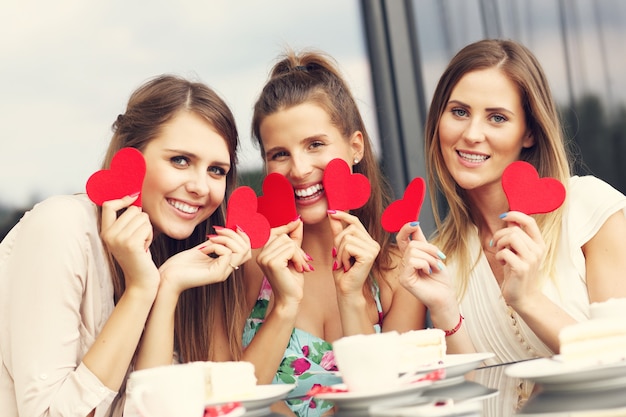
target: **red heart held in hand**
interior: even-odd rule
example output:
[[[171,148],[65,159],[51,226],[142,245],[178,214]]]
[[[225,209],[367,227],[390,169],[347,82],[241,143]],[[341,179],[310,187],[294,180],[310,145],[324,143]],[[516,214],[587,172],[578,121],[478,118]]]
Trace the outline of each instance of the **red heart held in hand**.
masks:
[[[96,204],[100,206],[106,201],[118,199],[141,191],[146,171],[146,165],[145,160],[141,152],[134,148],[127,147],[119,150],[113,157],[109,169],[100,170],[91,175],[87,181],[86,186],[86,192],[90,199]],[[134,201],[133,205],[141,207],[141,195]]]
[[[347,163],[342,159],[337,158],[330,161],[325,169],[323,177],[323,185],[327,196],[328,206],[329,210],[347,210],[360,208],[368,201],[371,191],[371,186],[368,178],[362,174],[357,173],[352,174],[350,168]]]
[[[296,208],[293,188],[287,178],[281,174],[277,173],[270,173],[264,180],[262,188],[263,190],[263,195],[258,197],[258,212],[264,215],[272,228],[284,225],[296,219],[298,214]]]
[[[512,211],[519,211],[529,215],[547,213],[557,209],[564,202],[566,193],[565,188],[561,182],[553,178],[540,178],[534,166],[527,162],[523,161],[515,161],[508,166],[504,171],[502,177],[502,185],[509,203],[509,209]]]
[[[270,226],[266,217],[257,211],[257,197],[255,191],[251,188],[247,186],[241,186],[234,190],[229,199],[227,206],[227,212],[226,227],[236,231],[238,225],[247,235],[251,242],[251,247],[255,249],[263,246],[269,238],[270,232]]]
[[[381,218],[382,227],[388,232],[393,233],[397,232],[401,229],[403,225],[409,222],[418,220],[425,195],[426,187],[424,179],[416,176],[406,188],[402,198],[391,203],[384,211]]]

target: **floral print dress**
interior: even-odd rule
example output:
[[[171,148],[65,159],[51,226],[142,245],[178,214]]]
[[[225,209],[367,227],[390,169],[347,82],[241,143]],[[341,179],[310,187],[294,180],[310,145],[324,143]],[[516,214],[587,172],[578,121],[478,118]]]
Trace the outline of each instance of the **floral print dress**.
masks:
[[[282,361],[272,383],[297,384],[296,388],[289,393],[289,398],[286,402],[296,415],[304,417],[316,417],[322,415],[334,406],[332,402],[315,399],[306,395],[313,386],[328,386],[342,382],[341,378],[330,372],[323,371],[337,371],[331,343],[324,340],[300,329],[294,327]],[[244,347],[248,345],[264,321],[272,290],[268,281],[264,278],[258,299],[247,321],[244,330],[243,341]],[[379,291],[376,285],[374,292],[377,307],[381,320],[374,327],[376,332],[381,332],[382,314]]]

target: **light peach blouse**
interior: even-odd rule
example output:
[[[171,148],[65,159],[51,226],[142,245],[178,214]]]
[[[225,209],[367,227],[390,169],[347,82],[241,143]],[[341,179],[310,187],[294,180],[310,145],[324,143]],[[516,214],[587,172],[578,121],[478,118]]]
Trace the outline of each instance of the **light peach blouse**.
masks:
[[[3,417],[88,415],[95,408],[97,416],[121,416],[121,406],[112,407],[117,394],[105,386],[82,362],[83,357],[103,327],[114,308],[112,283],[104,249],[97,228],[97,207],[84,195],[52,197],[38,204],[13,228],[0,245],[0,401]]]

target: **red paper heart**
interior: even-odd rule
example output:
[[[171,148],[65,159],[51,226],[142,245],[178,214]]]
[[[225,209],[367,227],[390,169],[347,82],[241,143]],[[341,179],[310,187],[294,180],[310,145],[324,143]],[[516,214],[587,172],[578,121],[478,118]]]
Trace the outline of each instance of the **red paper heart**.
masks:
[[[565,199],[565,188],[561,182],[553,178],[540,178],[534,166],[527,162],[523,161],[515,161],[508,166],[504,171],[502,177],[502,185],[509,203],[509,209],[512,211],[519,211],[528,215],[546,213],[550,212],[561,206]]]
[[[323,185],[326,193],[328,204],[328,208],[332,210],[347,210],[360,208],[368,201],[371,191],[371,186],[368,178],[361,174],[357,173],[353,174],[345,160],[336,158],[330,161],[325,169],[323,179]]]
[[[113,157],[111,162],[110,169],[106,169],[98,171],[91,175],[87,181],[86,186],[86,192],[90,199],[96,204],[100,206],[106,201],[118,199],[141,191],[146,171],[146,165],[145,160],[141,152],[134,148],[127,147],[119,150]],[[135,201],[133,205],[141,207],[141,194]]]
[[[251,248],[257,248],[261,247],[266,243],[269,238],[270,232],[270,226],[266,217],[257,211],[257,197],[255,191],[251,188],[247,186],[241,186],[234,190],[229,199],[227,207],[227,212],[226,227],[236,231],[237,225],[247,234],[251,242]]]
[[[424,179],[420,177],[415,177],[407,187],[402,198],[391,203],[384,211],[381,218],[381,223],[383,227],[387,232],[394,233],[399,231],[403,225],[409,222],[418,220],[425,195],[426,187]]]
[[[295,219],[298,214],[296,208],[293,188],[287,178],[281,174],[277,173],[270,173],[264,180],[262,188],[263,190],[263,195],[258,197],[258,212],[262,214],[268,219],[269,223],[272,228],[284,225]]]

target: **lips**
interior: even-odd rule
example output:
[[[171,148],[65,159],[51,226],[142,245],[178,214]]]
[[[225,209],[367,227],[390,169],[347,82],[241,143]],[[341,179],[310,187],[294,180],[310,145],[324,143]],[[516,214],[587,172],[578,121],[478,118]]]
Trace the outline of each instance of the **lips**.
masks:
[[[294,189],[294,194],[295,192],[296,199],[300,200],[309,199],[317,196],[322,193],[324,189],[322,183],[318,183],[305,188],[298,188]]]
[[[472,163],[480,163],[485,161],[490,158],[490,157],[491,156],[482,154],[470,153],[456,150],[457,153],[462,159]]]
[[[188,204],[181,201],[169,199],[166,201],[172,206],[178,210],[179,210],[187,214],[194,214],[198,212],[199,208],[199,206],[193,206]]]

